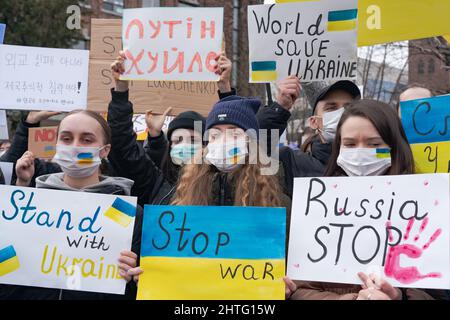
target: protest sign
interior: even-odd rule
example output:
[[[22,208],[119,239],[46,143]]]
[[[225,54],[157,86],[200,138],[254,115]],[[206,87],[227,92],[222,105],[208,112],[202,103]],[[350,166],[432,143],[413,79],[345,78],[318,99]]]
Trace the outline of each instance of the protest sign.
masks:
[[[6,111],[4,110],[0,110],[0,140],[8,140],[9,138],[8,128],[7,121]]]
[[[87,104],[88,68],[89,50],[58,49],[4,45],[0,45],[0,94],[2,98],[0,102],[0,108],[9,109],[64,111],[70,111],[76,109],[85,109]]]
[[[3,181],[5,185],[10,185],[11,183],[12,174],[13,168],[13,163],[5,162],[0,162],[0,168],[1,172],[0,179],[2,175],[3,177]]]
[[[0,205],[0,283],[51,288],[108,293],[124,294],[126,282],[119,276],[118,261],[121,250],[130,250],[136,210],[136,198],[132,197],[42,189],[0,186],[0,190],[4,200]]]
[[[5,24],[0,23],[0,44],[3,44],[4,40],[4,38],[6,26]]]
[[[134,113],[144,113],[148,110],[152,110],[156,114],[162,114],[169,107],[173,107],[172,114],[176,115],[184,111],[193,110],[198,112],[205,116],[208,114],[214,104],[218,99],[216,82],[211,82],[139,81],[130,81],[130,100],[133,104]],[[121,35],[122,19],[91,19],[91,43],[89,77],[88,109],[100,112],[106,112],[111,98],[110,89],[115,86],[110,66],[119,54],[122,47]]]
[[[291,75],[296,75],[303,81],[309,81],[337,80],[346,79],[351,80],[356,78],[357,58],[357,47],[356,43],[357,29],[357,0],[345,0],[339,1],[325,0],[318,2],[292,3],[288,4],[256,5],[248,7],[249,60],[249,68],[250,82],[271,82],[279,80]]]
[[[448,13],[450,10],[450,1],[434,0],[422,1],[400,0],[358,0],[358,46],[370,46],[385,43],[426,38],[444,35],[450,33],[450,24],[442,22],[448,20]],[[272,2],[280,3],[303,2],[312,0],[277,0]],[[417,21],[420,21],[421,27],[417,29]]]
[[[145,114],[134,114],[133,117],[133,129],[137,136],[137,140],[139,141],[143,141],[147,139],[148,133],[148,128],[146,124],[145,118]],[[169,123],[175,118],[171,116],[166,116],[162,129],[163,132],[166,132],[168,128]]]
[[[284,299],[284,285],[283,278],[285,270],[285,237],[286,219],[285,208],[229,207],[187,206],[145,206],[140,264],[145,271],[139,278],[138,299],[183,299],[192,300],[203,299],[207,300],[234,299]]]
[[[52,159],[56,152],[57,134],[57,127],[40,127],[36,128],[29,128],[28,149],[29,151],[33,152],[34,156],[38,158],[47,159]]]
[[[417,173],[450,173],[450,95],[445,95],[426,99],[422,99],[400,102],[401,117],[404,129],[413,152]]]
[[[216,65],[215,57],[221,52],[223,31],[223,8],[141,8],[137,9],[125,9],[123,15],[122,38],[124,51],[127,58],[125,62],[125,72],[120,79],[135,80],[165,80],[188,81],[217,81],[220,77],[213,72]]]
[[[340,283],[361,284],[357,272],[376,273],[388,280],[393,286],[421,288],[450,288],[449,212],[449,174],[425,174],[419,175],[356,177],[297,178],[294,182],[294,192],[289,246],[287,274],[291,279]]]

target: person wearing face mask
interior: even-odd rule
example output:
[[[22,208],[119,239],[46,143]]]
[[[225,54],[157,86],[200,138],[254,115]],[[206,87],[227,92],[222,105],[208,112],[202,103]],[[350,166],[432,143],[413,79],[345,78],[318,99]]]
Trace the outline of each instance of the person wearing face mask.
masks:
[[[270,207],[286,207],[286,227],[289,231],[291,199],[283,192],[282,180],[277,173],[264,174],[262,169],[266,166],[261,163],[258,153],[261,147],[258,143],[258,133],[259,125],[255,114],[262,103],[258,100],[233,96],[229,96],[216,103],[206,120],[206,127],[208,139],[208,144],[204,151],[195,155],[194,163],[185,165],[182,169],[175,193],[169,204],[184,206],[247,206]],[[136,281],[143,270],[138,267],[130,269],[128,274]]]
[[[86,110],[77,110],[69,113],[60,123],[58,130],[56,153],[53,161],[58,163],[63,172],[44,175],[36,178],[36,187],[40,188],[60,190],[130,196],[133,181],[124,178],[103,176],[100,172],[100,166],[102,159],[106,159],[111,148],[111,135],[109,127],[102,116],[92,111]],[[0,285],[0,299],[65,300],[88,300],[135,299],[137,291],[135,285],[131,282],[127,284],[125,295],[121,295],[32,287],[8,285]],[[17,186],[28,186],[35,173],[35,160],[32,152],[27,151],[17,162],[16,166]],[[131,250],[124,248],[128,255],[119,257],[119,263],[127,262],[128,259],[137,259],[140,252],[140,247],[142,223],[142,208],[138,207],[134,226]],[[122,273],[125,279],[129,281],[126,274]]]
[[[393,108],[384,103],[371,100],[361,100],[354,103],[345,110],[337,127],[331,155],[326,171],[324,176],[369,176],[414,174],[414,159],[399,118]],[[358,273],[363,285],[353,285],[332,283],[297,281],[286,280],[289,288],[286,292],[286,296],[295,300],[381,300],[432,299],[436,297],[444,298],[443,292],[439,290],[431,290],[427,292],[423,290],[394,288],[388,281],[374,274],[369,275]]]
[[[316,132],[309,140],[307,148],[303,148],[300,150],[292,150],[286,147],[280,148],[280,159],[284,168],[286,179],[286,183],[289,194],[292,195],[293,189],[293,179],[296,177],[305,177],[322,176],[331,154],[331,148],[336,132],[337,125],[346,107],[355,100],[359,99],[361,95],[359,88],[353,82],[344,80],[335,83],[322,89],[316,97],[313,106],[313,114],[308,120],[310,128]],[[293,104],[299,96],[290,97],[285,95],[281,95],[276,99],[286,104],[285,100],[290,100]]]

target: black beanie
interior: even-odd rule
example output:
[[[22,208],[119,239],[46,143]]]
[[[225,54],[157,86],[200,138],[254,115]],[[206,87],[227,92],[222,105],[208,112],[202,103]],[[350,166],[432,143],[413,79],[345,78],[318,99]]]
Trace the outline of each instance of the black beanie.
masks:
[[[202,115],[194,111],[187,111],[181,113],[172,120],[169,124],[167,133],[167,137],[170,142],[171,140],[171,136],[174,130],[179,129],[190,129],[195,130],[194,123],[196,121],[202,121],[202,132],[198,132],[203,135],[205,131],[205,124],[206,120]]]

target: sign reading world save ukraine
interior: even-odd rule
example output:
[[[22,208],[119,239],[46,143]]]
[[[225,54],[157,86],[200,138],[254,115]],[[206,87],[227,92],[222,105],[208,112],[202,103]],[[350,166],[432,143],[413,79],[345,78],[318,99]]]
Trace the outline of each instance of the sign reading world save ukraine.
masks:
[[[144,216],[141,255],[140,262],[144,272],[140,277],[138,289],[138,299],[163,300],[167,299],[182,300],[259,299],[284,299],[285,249],[286,216],[285,208],[232,207],[186,206],[146,206]]]
[[[322,0],[324,1],[248,6],[249,57],[249,66],[250,82],[270,82],[282,79],[290,75],[295,75],[304,81],[316,81],[346,79],[350,80],[356,78],[357,64],[357,0]]]
[[[414,100],[402,102],[400,106],[402,123],[413,153],[417,172],[420,173],[450,173],[450,95],[445,95],[432,98]]]
[[[130,197],[54,190],[1,186],[2,201],[0,203],[0,283],[6,284],[119,294],[124,294],[126,282],[119,276],[118,261],[121,250],[130,250],[136,211],[136,198]]]

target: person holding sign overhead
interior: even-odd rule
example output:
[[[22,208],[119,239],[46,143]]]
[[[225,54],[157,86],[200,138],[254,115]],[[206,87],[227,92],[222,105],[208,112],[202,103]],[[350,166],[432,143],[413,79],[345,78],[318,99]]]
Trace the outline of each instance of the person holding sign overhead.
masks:
[[[330,159],[324,176],[370,176],[414,174],[414,162],[412,153],[407,141],[406,136],[400,121],[394,109],[384,103],[371,100],[362,100],[355,102],[344,111],[337,127],[336,134]],[[354,285],[317,282],[307,282],[303,281],[295,282],[285,278],[287,284],[286,297],[295,300],[390,300],[413,299],[432,299],[433,297],[424,291],[416,289],[403,289],[395,288],[386,280],[375,274],[366,275],[360,272],[358,275],[362,282],[362,286]]]
[[[63,172],[39,176],[36,180],[36,188],[42,188],[71,191],[121,195],[129,195],[134,181],[123,178],[102,176],[99,169],[102,159],[106,158],[111,148],[111,133],[107,123],[103,117],[93,111],[85,110],[76,110],[69,113],[61,122],[58,129],[56,152],[54,160],[61,168]],[[117,295],[54,289],[5,285],[0,285],[0,299],[44,299],[55,300],[78,299],[134,299],[136,294],[136,287],[129,283],[124,295]],[[16,162],[17,186],[29,186],[31,180],[35,173],[35,161],[33,153],[28,151]],[[128,264],[139,256],[142,221],[142,209],[137,208],[131,251],[126,247],[126,255],[120,257],[119,264]],[[123,272],[120,276],[127,276]]]

